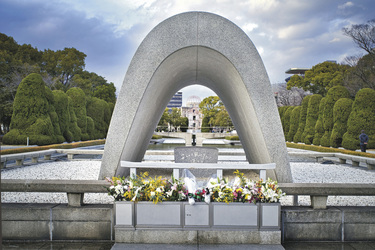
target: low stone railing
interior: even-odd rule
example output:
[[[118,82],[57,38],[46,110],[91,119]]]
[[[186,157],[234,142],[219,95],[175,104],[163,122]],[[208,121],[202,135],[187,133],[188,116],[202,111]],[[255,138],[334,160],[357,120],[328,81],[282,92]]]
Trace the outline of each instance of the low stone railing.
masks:
[[[97,150],[73,149],[57,149],[56,152],[59,153],[63,154],[67,154],[67,156],[68,160],[72,160],[74,159],[74,155],[103,155],[104,150]]]
[[[105,187],[110,186],[109,182],[102,180],[51,180],[29,179],[24,180],[20,179],[1,179],[1,188],[2,192],[32,192],[63,193],[67,193],[68,203],[69,206],[78,207],[82,205],[85,192],[86,193],[108,193]]]
[[[38,151],[33,152],[21,153],[5,155],[1,155],[1,168],[5,168],[8,161],[15,161],[17,166],[19,166],[23,165],[25,160],[30,158],[32,163],[38,163],[38,159],[41,157],[44,157],[44,160],[51,160],[51,156],[56,153],[56,150],[52,149],[48,150]]]
[[[107,181],[101,180],[31,180],[9,179],[1,179],[1,188],[2,192],[60,192],[67,193],[68,199],[68,204],[71,206],[81,206],[83,202],[84,193],[107,193],[106,187],[110,185]],[[295,196],[304,195],[310,196],[313,209],[325,209],[327,206],[327,200],[328,196],[375,196],[375,184],[368,184],[324,183],[279,183],[279,187],[288,195],[293,195]]]
[[[309,195],[311,200],[311,206],[315,209],[326,209],[328,196],[375,196],[375,184],[371,184],[335,183],[280,183],[279,186],[287,195],[294,195],[297,200],[299,195]]]
[[[325,158],[332,157],[338,158],[340,164],[345,164],[349,159],[352,163],[352,166],[357,167],[358,167],[360,163],[365,163],[368,169],[371,170],[375,170],[375,158],[364,157],[339,153],[331,153],[311,152],[288,152],[289,156],[297,156],[315,158],[317,162],[318,162]]]

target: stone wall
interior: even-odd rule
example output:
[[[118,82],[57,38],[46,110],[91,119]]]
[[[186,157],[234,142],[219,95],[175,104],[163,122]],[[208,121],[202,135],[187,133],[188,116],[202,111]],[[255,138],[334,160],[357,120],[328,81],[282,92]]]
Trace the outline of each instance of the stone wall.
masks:
[[[114,240],[114,229],[112,204],[95,204],[85,205],[81,207],[70,207],[65,204],[12,204],[2,203],[2,234],[3,240],[28,240],[32,241],[79,240]],[[362,241],[375,241],[375,207],[329,207],[323,210],[317,210],[307,207],[289,207],[282,207],[281,236],[283,242],[313,241],[318,242],[328,241],[337,242]]]

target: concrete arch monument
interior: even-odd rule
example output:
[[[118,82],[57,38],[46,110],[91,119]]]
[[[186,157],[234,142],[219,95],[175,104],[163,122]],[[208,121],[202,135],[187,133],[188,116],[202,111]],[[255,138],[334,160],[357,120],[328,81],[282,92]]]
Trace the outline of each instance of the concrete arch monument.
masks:
[[[121,174],[119,167],[121,160],[137,162],[142,160],[154,130],[168,102],[177,91],[184,87],[195,84],[203,85],[213,90],[224,103],[231,117],[239,135],[249,163],[276,163],[275,171],[267,172],[268,176],[282,182],[291,182],[291,175],[288,156],[280,120],[268,76],[262,61],[255,47],[249,38],[240,28],[230,21],[220,16],[204,12],[187,12],[169,18],[157,25],[145,38],[136,52],[129,66],[114,110],[107,137],[99,178]]]

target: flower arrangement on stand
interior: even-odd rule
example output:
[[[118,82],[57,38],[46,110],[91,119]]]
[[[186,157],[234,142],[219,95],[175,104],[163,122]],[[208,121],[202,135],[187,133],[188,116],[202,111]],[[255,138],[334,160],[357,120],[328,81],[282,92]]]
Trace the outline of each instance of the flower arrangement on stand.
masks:
[[[254,181],[244,177],[244,174],[235,170],[236,178],[230,183],[225,179],[210,179],[205,187],[197,187],[194,180],[187,178],[185,180],[172,178],[170,179],[160,177],[148,178],[148,173],[146,172],[138,176],[131,178],[118,177],[106,178],[111,184],[107,189],[110,196],[114,197],[115,201],[151,201],[155,203],[166,201],[188,201],[191,205],[195,202],[223,202],[228,203],[232,202],[253,203],[270,203],[279,202],[280,198],[285,195],[278,186],[277,182],[270,179]]]

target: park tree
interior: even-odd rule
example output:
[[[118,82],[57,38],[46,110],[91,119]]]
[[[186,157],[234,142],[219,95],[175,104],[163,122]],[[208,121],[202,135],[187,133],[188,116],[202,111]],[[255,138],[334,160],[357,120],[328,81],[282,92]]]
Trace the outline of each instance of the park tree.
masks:
[[[351,92],[355,94],[359,89],[366,88],[370,88],[375,89],[375,58],[368,54],[363,56],[356,55],[358,56],[350,56],[345,58],[345,63],[351,66],[345,79],[344,80],[344,84]]]
[[[42,61],[42,69],[56,79],[56,82],[54,86],[57,89],[67,90],[72,86],[70,86],[72,78],[77,74],[81,73],[84,70],[86,54],[83,53],[74,48],[64,48],[64,50],[60,50],[54,51],[48,49],[43,52]]]
[[[318,94],[315,94],[311,96],[309,100],[308,105],[305,128],[301,138],[303,138],[301,141],[306,144],[310,145],[313,141],[315,130],[315,126],[318,118],[319,112],[319,105],[322,98],[322,96]]]
[[[219,110],[215,116],[214,121],[214,126],[221,127],[229,128],[233,127],[233,124],[228,112],[227,111],[224,105],[223,105],[219,107]]]
[[[325,106],[323,112],[323,123],[324,133],[320,141],[320,145],[328,147],[331,145],[330,140],[334,122],[333,115],[333,108],[336,102],[337,101],[341,98],[349,98],[350,96],[349,92],[345,87],[341,86],[335,86],[328,91],[325,102]]]
[[[0,97],[0,122],[3,126],[5,131],[1,131],[2,134],[8,132],[13,112],[13,103],[18,86],[22,80],[25,77],[32,73],[39,73],[41,68],[37,65],[40,63],[41,53],[30,45],[18,45],[14,39],[0,32],[0,90],[1,88]]]
[[[347,122],[352,109],[353,100],[349,98],[340,98],[335,104],[333,110],[333,121],[334,123],[330,139],[330,143],[331,147],[333,147],[337,148],[342,146],[342,139],[344,134],[347,130]]]
[[[157,127],[157,131],[159,131],[159,132],[168,130],[169,116],[169,111],[168,113],[169,109],[167,108],[166,108],[163,113],[160,119]]]
[[[177,129],[182,123],[181,110],[178,108],[172,108],[170,113],[169,116],[169,122],[170,126],[174,128],[175,131],[177,131]]]
[[[181,119],[180,128],[181,132],[187,132],[187,130],[189,126],[189,121],[188,117],[181,117]]]
[[[206,118],[206,120],[208,127],[212,128],[215,124],[215,118],[219,111],[222,110],[223,104],[218,96],[211,96],[204,98],[199,105],[200,110],[203,115],[203,118]]]
[[[272,84],[272,88],[276,98],[277,104],[277,106],[297,106],[301,105],[302,101],[305,96],[310,94],[308,91],[304,91],[304,90],[300,88],[294,87],[287,89],[287,83],[280,83],[276,84]]]
[[[290,117],[290,127],[288,132],[287,141],[292,142],[297,131],[299,126],[299,122],[300,112],[302,108],[301,106],[298,106],[293,109],[293,110]]]
[[[307,113],[309,101],[311,97],[311,95],[308,95],[303,99],[300,112],[298,129],[294,137],[293,141],[295,142],[299,142],[304,141],[304,138],[302,138],[303,133],[305,128],[306,122]]]
[[[346,36],[350,37],[358,48],[362,49],[368,53],[369,55],[375,59],[375,50],[374,52],[375,44],[375,19],[373,19],[364,24],[354,24],[349,27],[347,27],[343,28],[343,32]]]
[[[3,138],[3,142],[6,144],[26,144],[27,138],[28,136],[30,144],[43,145],[52,144],[57,142],[55,134],[55,130],[52,123],[50,115],[51,108],[50,107],[51,104],[47,97],[45,85],[42,78],[39,74],[33,73],[23,79],[19,86],[14,100],[12,120],[10,125],[11,129]]]
[[[344,77],[350,67],[347,65],[341,65],[334,62],[326,61],[327,62],[320,63],[314,66],[309,70],[305,72],[305,76],[293,75],[287,84],[287,88],[290,89],[293,87],[301,88],[306,91],[309,91],[314,94],[320,94],[325,97],[329,89],[335,86],[342,85]]]
[[[113,105],[116,101],[116,88],[112,82],[108,84],[107,83],[97,86],[94,91],[93,96],[101,99],[109,103],[113,103]]]
[[[203,117],[202,122],[201,128],[201,132],[205,133],[213,131],[212,130],[212,129],[209,124],[209,118],[207,117]]]
[[[347,149],[354,150],[359,149],[359,135],[361,134],[361,130],[365,130],[366,133],[369,137],[368,148],[375,148],[375,90],[367,88],[358,91],[356,95],[352,106],[352,110],[349,116],[347,124],[347,132],[343,136],[342,146]]]
[[[370,88],[375,89],[375,25],[375,19],[373,19],[364,24],[354,24],[349,27],[343,28],[343,34],[351,38],[356,46],[361,49],[366,53],[364,56],[358,55],[354,56],[350,56],[345,59],[345,62],[352,67],[351,73],[349,77],[349,83],[348,85],[356,91],[363,88]]]

